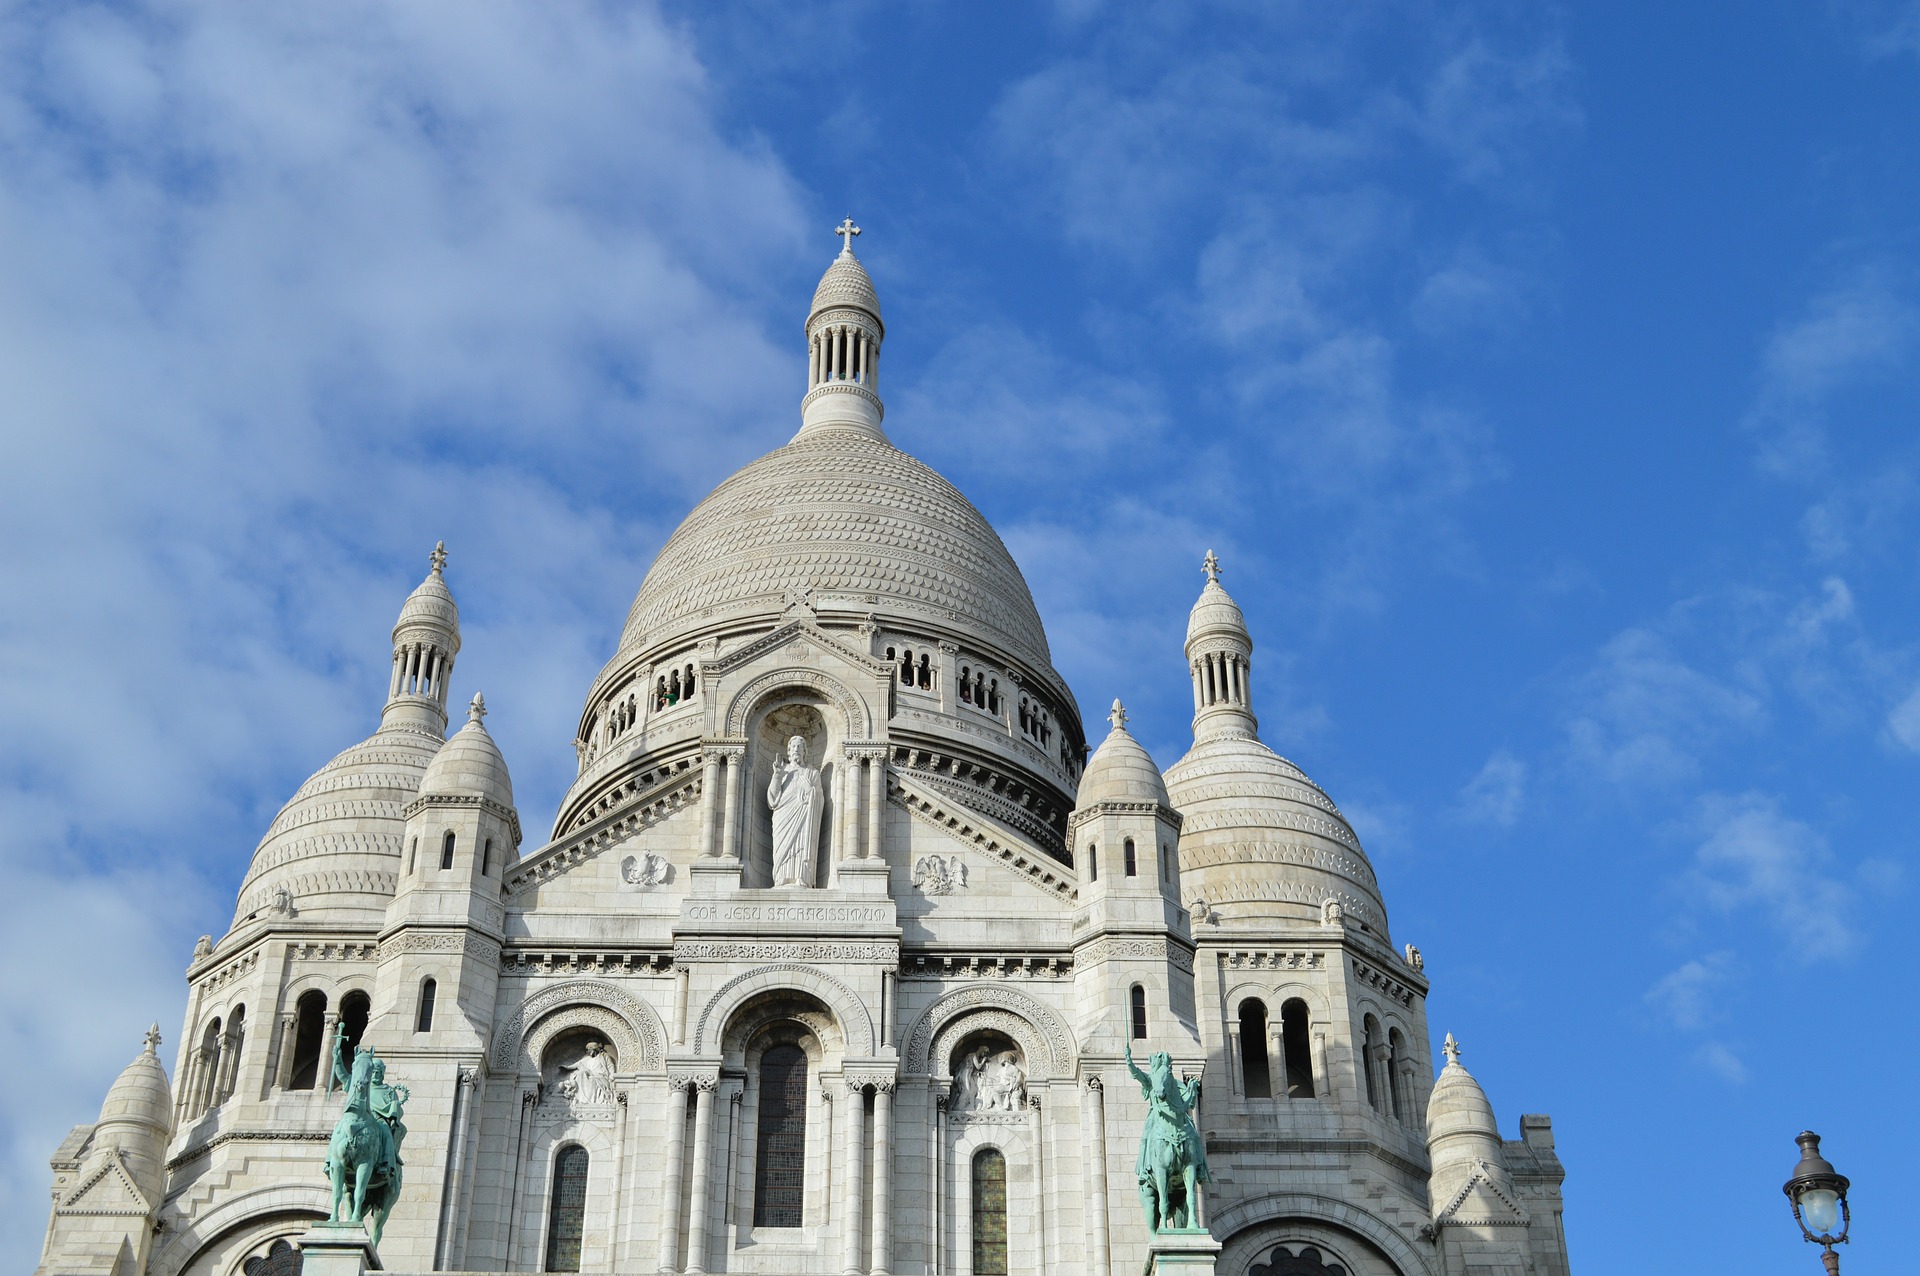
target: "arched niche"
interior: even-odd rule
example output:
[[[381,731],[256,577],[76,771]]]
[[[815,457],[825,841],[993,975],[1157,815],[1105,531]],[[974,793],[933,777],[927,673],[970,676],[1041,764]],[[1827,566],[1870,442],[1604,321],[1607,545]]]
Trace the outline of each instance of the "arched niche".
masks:
[[[695,1026],[692,1053],[700,1056],[730,1038],[730,1026],[754,1013],[749,1008],[760,1005],[765,994],[800,994],[831,1019],[831,1031],[840,1035],[842,1053],[864,1059],[874,1054],[875,1034],[871,1016],[857,995],[847,985],[817,967],[792,963],[782,963],[755,968],[731,979],[718,990],[701,1011]]]
[[[1256,1197],[1237,1203],[1208,1219],[1209,1231],[1225,1240],[1216,1267],[1221,1274],[1248,1275],[1257,1264],[1268,1264],[1277,1244],[1296,1256],[1308,1244],[1319,1249],[1322,1261],[1337,1262],[1351,1276],[1426,1276],[1435,1270],[1399,1229],[1362,1207],[1348,1201],[1302,1192],[1285,1192]]]
[[[665,1031],[653,1009],[611,983],[595,980],[574,980],[534,992],[495,1034],[488,1066],[494,1074],[533,1077],[539,1073],[542,1053],[555,1035],[579,1026],[598,1029],[610,1043],[623,1076],[662,1072],[665,1059]]]
[[[1054,1011],[1025,993],[997,984],[974,984],[948,992],[923,1011],[910,1028],[904,1053],[904,1074],[914,1076],[949,1076],[938,1071],[947,1066],[959,1041],[972,1032],[989,1029],[1002,1033],[1020,1046],[1031,1081],[1070,1077],[1075,1060],[1069,1032]]]
[[[774,886],[771,807],[767,795],[777,760],[786,756],[791,739],[803,740],[805,763],[819,771],[821,799],[814,858],[803,884],[814,887],[826,886],[831,865],[838,856],[833,837],[847,794],[846,732],[840,714],[834,713],[825,695],[815,688],[790,686],[773,690],[755,706],[744,733],[748,741],[745,760],[746,814],[742,844],[743,880],[748,889]]]
[[[1020,1113],[1026,1105],[1027,1054],[1016,1038],[1003,1027],[999,1016],[991,1013],[962,1018],[951,1038],[952,1043],[944,1058],[948,1076],[952,1077],[948,1092],[948,1112],[957,1119]]]

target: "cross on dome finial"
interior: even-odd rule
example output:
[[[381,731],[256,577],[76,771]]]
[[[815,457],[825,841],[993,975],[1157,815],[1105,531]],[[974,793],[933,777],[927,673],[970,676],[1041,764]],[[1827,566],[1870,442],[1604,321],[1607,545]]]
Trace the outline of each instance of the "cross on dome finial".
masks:
[[[843,246],[842,253],[850,255],[853,238],[861,234],[862,230],[854,224],[852,219],[849,215],[834,232],[838,236],[843,237]]]
[[[469,715],[469,721],[479,725],[488,712],[482,695],[477,691],[470,702]]]
[[[1113,702],[1108,719],[1114,730],[1125,731],[1128,715],[1121,702],[1117,697]]]
[[[1459,1064],[1461,1049],[1450,1031],[1446,1036],[1443,1048],[1443,1053],[1446,1057],[1450,1066]]]
[[[1207,552],[1203,561],[1203,568],[1210,583],[1218,583],[1220,571],[1219,561],[1214,551],[1210,548]]]
[[[162,1041],[162,1037],[156,1021],[150,1027],[144,1036],[145,1048],[145,1054],[157,1054],[157,1050]]]
[[[443,540],[437,542],[434,551],[430,554],[431,574],[436,575],[441,575],[447,560],[447,555]]]

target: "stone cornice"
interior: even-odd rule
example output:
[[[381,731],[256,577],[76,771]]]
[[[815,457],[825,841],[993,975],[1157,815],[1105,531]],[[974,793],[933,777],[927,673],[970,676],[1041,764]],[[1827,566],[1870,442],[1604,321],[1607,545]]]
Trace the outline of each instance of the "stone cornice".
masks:
[[[510,827],[515,848],[521,844],[523,836],[517,811],[490,798],[474,795],[435,794],[417,797],[402,808],[402,817],[409,820],[418,813],[434,807],[477,807],[503,821]]]

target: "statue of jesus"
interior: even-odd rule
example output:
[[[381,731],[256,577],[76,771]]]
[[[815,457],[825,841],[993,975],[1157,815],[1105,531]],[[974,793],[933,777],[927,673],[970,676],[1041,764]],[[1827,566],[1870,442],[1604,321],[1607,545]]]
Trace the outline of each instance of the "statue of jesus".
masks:
[[[785,757],[776,758],[767,796],[771,813],[774,886],[811,886],[822,811],[822,794],[819,770],[806,765],[806,740],[797,734],[789,739]]]

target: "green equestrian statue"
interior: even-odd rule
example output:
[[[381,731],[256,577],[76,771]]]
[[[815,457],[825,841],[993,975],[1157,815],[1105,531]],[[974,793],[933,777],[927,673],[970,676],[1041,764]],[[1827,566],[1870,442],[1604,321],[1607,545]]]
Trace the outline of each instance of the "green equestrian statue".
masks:
[[[1136,1168],[1140,1194],[1151,1231],[1197,1230],[1200,1226],[1198,1186],[1211,1181],[1203,1140],[1191,1114],[1200,1096],[1201,1080],[1198,1076],[1184,1081],[1175,1078],[1169,1053],[1154,1052],[1145,1073],[1134,1063],[1129,1043],[1124,1050],[1129,1073],[1138,1081],[1149,1107]]]
[[[345,1053],[346,1045],[343,1035],[335,1037],[331,1082],[346,1091],[346,1107],[332,1131],[326,1167],[332,1190],[332,1222],[367,1223],[372,1244],[377,1249],[384,1227],[399,1194],[402,1182],[400,1146],[407,1130],[402,1120],[404,1104],[411,1095],[407,1087],[384,1084],[385,1065],[371,1049],[356,1050],[349,1066]],[[349,1206],[347,1219],[341,1219],[342,1204]]]

